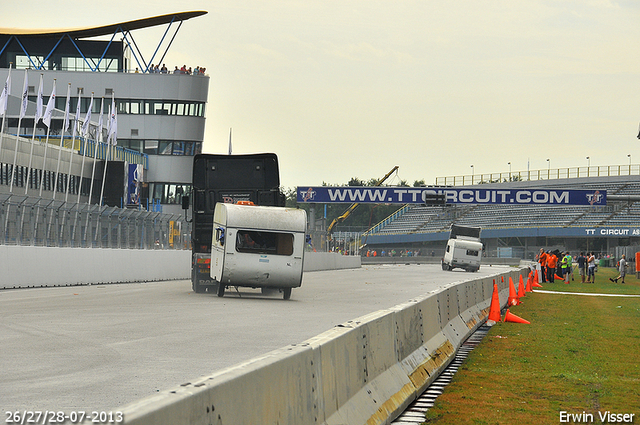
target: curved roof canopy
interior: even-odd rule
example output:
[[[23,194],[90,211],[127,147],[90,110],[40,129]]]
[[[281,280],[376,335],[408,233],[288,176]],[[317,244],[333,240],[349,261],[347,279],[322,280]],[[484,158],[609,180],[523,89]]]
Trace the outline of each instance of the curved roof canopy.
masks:
[[[78,39],[102,36],[109,36],[119,31],[129,31],[161,25],[179,21],[183,21],[206,14],[206,11],[191,11],[189,12],[182,12],[163,15],[97,27],[74,28],[54,29],[30,29],[0,28],[0,36],[40,37],[47,37],[67,35],[74,39]]]

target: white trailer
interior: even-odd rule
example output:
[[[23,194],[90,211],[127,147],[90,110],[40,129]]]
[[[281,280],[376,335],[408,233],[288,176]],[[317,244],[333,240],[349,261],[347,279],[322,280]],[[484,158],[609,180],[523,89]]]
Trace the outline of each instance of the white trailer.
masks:
[[[284,299],[290,299],[292,288],[300,287],[302,282],[305,235],[307,223],[306,210],[291,208],[217,203],[215,207],[211,249],[211,262],[210,275],[218,284],[218,296],[223,297],[227,287],[245,287],[260,288],[265,292],[271,290],[282,290]]]
[[[474,272],[478,271],[481,262],[483,246],[480,240],[480,228],[452,225],[450,233],[450,237],[447,243],[442,261],[442,269],[451,271],[455,268],[461,268],[467,271]]]

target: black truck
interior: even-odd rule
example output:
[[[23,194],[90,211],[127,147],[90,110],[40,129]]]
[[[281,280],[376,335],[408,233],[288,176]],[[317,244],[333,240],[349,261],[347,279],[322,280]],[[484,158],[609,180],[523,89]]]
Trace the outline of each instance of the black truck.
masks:
[[[192,287],[195,293],[217,292],[217,282],[210,277],[211,247],[214,209],[217,202],[241,204],[246,203],[267,206],[285,206],[285,197],[280,188],[278,159],[275,153],[261,153],[257,154],[230,155],[214,154],[197,154],[194,158],[192,181],[193,185],[191,201],[192,213],[192,232],[191,236],[192,256]],[[188,197],[182,208],[189,209]]]

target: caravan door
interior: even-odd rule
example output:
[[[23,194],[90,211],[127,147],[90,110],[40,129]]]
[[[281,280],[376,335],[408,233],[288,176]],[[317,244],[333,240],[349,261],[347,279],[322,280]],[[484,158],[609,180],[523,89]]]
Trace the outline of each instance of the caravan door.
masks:
[[[212,279],[218,282],[221,282],[223,275],[226,247],[228,239],[227,218],[227,210],[217,205],[214,211],[214,218],[211,247],[211,260],[210,275]]]

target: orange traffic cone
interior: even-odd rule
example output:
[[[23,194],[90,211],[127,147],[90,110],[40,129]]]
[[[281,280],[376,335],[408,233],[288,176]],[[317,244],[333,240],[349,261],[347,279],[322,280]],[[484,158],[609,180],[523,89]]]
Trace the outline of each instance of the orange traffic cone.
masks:
[[[557,279],[563,281],[564,279],[564,278],[559,276],[556,274],[554,274],[555,279]]]
[[[530,322],[517,316],[517,315],[510,313],[509,309],[508,308],[505,314],[504,322],[512,322],[517,323],[530,324]]]
[[[490,310],[487,322],[487,326],[492,326],[501,320],[499,294],[497,285],[494,278],[493,283],[493,290],[492,299],[490,307]]]
[[[519,275],[519,279],[518,294],[518,298],[524,297],[525,295],[525,290],[522,275]]]
[[[525,290],[527,292],[532,292],[531,288],[531,284],[533,279],[533,272],[530,272],[527,279],[527,284]]]
[[[534,277],[532,284],[533,287],[538,287],[542,288],[543,287],[539,282],[539,277],[538,272],[539,271],[535,270]]]
[[[518,305],[519,303],[518,295],[517,295],[515,287],[512,279],[510,275],[509,279],[509,283],[510,287],[509,288],[509,292],[508,305],[513,306]]]

